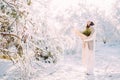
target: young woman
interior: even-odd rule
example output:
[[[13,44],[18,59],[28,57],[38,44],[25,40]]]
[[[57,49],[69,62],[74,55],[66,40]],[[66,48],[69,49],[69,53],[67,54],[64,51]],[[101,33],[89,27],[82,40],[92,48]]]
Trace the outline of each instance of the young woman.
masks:
[[[76,34],[82,39],[82,61],[83,65],[86,69],[87,73],[87,75],[93,74],[94,68],[94,56],[95,58],[94,54],[95,50],[94,52],[95,46],[95,30],[93,26],[95,24],[91,21],[88,21],[86,27],[85,31],[81,32],[77,30],[75,30]]]

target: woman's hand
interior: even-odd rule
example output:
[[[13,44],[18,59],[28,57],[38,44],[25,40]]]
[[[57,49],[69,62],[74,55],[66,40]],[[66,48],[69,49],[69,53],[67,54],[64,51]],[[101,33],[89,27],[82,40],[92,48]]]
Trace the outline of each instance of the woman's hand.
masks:
[[[74,27],[73,32],[78,35],[79,33],[79,31],[75,28]]]

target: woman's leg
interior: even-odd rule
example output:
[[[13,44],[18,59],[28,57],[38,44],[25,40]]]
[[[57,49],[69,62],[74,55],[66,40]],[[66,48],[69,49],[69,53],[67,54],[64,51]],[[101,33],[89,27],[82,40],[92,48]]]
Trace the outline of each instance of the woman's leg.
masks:
[[[94,52],[91,50],[90,49],[88,56],[90,57],[88,57],[87,70],[88,75],[89,74],[93,74],[94,70]]]
[[[94,45],[92,41],[91,40],[89,45],[88,43],[88,50],[87,57],[88,55],[87,62],[87,73],[89,74],[93,74],[94,70],[94,63],[95,59],[94,52],[93,48],[94,50]],[[91,45],[91,43],[92,43],[92,44]]]
[[[84,41],[82,44],[82,64],[85,69],[87,65],[86,64],[86,43]]]

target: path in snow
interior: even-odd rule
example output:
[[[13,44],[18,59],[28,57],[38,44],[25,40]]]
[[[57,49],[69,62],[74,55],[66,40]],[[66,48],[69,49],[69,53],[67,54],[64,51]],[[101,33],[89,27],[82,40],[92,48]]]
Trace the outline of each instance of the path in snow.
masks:
[[[60,68],[54,73],[50,75],[44,76],[42,76],[41,80],[120,80],[120,48],[119,50],[120,46],[119,44],[97,44],[96,49],[96,62],[94,75],[88,76],[86,75],[81,66],[81,54],[77,54],[73,55],[74,54],[68,55],[66,55],[64,59],[64,62],[62,63]]]

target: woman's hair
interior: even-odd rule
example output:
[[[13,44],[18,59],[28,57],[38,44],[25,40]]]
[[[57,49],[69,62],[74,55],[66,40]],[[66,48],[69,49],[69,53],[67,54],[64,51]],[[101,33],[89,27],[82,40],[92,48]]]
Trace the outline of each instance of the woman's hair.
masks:
[[[91,21],[88,21],[87,24],[86,28],[90,28],[89,27],[94,25],[95,24]]]

